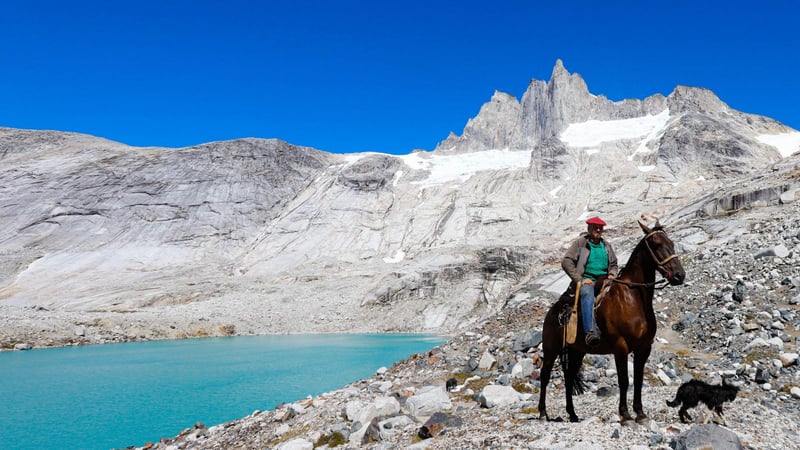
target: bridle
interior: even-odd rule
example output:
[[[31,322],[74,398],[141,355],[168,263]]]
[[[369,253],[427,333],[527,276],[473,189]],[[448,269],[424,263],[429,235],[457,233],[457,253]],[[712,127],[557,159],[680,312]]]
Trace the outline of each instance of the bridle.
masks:
[[[660,273],[665,277],[658,281],[647,283],[635,283],[614,278],[611,281],[624,284],[630,287],[655,287],[655,289],[662,289],[666,287],[672,277],[672,272],[666,268],[666,264],[673,259],[677,258],[677,254],[673,253],[662,260],[660,260],[652,249],[649,242],[650,237],[658,233],[666,234],[663,230],[657,229],[659,230],[654,230],[645,235],[643,241],[651,257],[656,264]]]
[[[652,236],[658,233],[664,234],[666,238],[666,233],[662,230],[655,230],[647,234],[644,239],[645,245],[651,256],[654,262],[656,262],[658,268],[662,274],[666,273],[666,279],[668,280],[672,278],[672,272],[666,268],[665,264],[678,256],[674,253],[668,256],[664,259],[660,261],[651,247],[648,239]]]

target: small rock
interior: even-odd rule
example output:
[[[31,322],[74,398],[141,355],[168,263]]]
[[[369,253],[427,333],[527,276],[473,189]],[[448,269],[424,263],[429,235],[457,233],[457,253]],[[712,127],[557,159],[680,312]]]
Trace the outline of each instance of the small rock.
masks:
[[[796,399],[800,399],[800,387],[793,387],[790,389],[790,393],[792,397]]]
[[[798,364],[798,353],[781,353],[779,357],[783,367],[786,367]]]

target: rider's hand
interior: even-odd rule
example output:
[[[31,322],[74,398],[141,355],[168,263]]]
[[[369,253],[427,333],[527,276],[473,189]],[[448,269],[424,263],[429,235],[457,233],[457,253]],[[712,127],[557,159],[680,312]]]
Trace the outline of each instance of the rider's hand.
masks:
[[[584,279],[582,283],[585,284],[589,285],[593,285],[594,284],[593,280],[589,279]]]

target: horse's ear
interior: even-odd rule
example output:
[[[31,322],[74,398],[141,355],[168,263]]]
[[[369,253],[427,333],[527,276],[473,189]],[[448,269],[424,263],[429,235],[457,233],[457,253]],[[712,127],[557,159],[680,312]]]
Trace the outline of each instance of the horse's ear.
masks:
[[[660,221],[657,217],[655,223],[654,228],[661,228],[662,226],[661,227]]]
[[[649,234],[651,231],[643,222],[639,221],[638,222],[641,228],[645,234]]]

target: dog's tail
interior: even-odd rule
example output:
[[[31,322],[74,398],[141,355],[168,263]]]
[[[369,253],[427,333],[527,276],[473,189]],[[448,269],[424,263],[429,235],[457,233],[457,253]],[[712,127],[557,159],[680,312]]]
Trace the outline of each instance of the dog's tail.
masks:
[[[681,404],[681,400],[680,402],[677,396],[676,397],[673,401],[668,400],[667,399],[666,404],[671,407],[676,407],[680,405]]]

